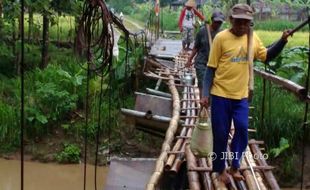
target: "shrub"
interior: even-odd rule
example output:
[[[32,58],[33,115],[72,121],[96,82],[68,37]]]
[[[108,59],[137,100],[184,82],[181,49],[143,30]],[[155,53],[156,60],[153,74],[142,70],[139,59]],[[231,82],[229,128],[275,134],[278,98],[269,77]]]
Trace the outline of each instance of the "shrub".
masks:
[[[64,146],[64,150],[57,154],[56,153],[55,159],[60,163],[79,163],[80,161],[80,156],[81,152],[79,147],[77,145],[73,144],[66,144],[65,142]]]

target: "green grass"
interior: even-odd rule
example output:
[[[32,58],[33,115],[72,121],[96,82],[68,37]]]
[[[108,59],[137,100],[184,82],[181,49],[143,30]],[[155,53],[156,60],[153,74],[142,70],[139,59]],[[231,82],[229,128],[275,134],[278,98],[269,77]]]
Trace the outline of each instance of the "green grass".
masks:
[[[263,21],[255,20],[254,27],[257,30],[277,31],[282,31],[286,29],[292,29],[299,25],[302,22],[300,21],[291,21],[278,19],[274,19],[272,20],[265,20]],[[306,26],[299,30],[305,32],[308,30]]]
[[[61,17],[55,16],[50,19],[49,37],[53,40],[57,40],[57,33],[58,29],[57,25],[58,19],[59,21],[59,37],[60,41],[66,41],[73,40],[74,33],[75,21],[74,17],[66,15],[67,16],[59,16]],[[36,38],[42,38],[42,33],[43,19],[42,15],[38,14],[34,14],[34,26],[33,31]],[[25,36],[26,38],[28,34],[29,24],[28,22],[29,16],[27,13],[25,16]],[[54,24],[52,26],[51,22],[52,23]],[[53,22],[50,21],[54,20],[53,21]],[[71,40],[70,38],[71,35]]]
[[[309,46],[309,40],[308,42],[309,34],[305,32],[296,32],[293,36],[288,38],[288,42],[286,46],[288,48],[296,46]],[[282,32],[278,31],[268,31],[256,30],[255,32],[260,38],[265,46],[267,46],[271,44],[277,40],[282,36]]]
[[[69,41],[70,35],[71,37],[71,41],[73,40],[73,36],[75,36],[74,32],[75,25],[75,21],[74,17],[70,16],[62,16],[60,17],[56,17],[56,22],[58,18],[59,20],[59,39],[62,41]],[[50,38],[57,40],[57,32],[58,28],[56,23],[55,25],[51,26],[50,31]]]

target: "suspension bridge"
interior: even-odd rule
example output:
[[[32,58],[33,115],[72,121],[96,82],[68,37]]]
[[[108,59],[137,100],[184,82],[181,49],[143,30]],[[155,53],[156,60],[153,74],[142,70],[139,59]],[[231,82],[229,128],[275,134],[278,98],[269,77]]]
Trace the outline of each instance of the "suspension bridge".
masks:
[[[122,108],[121,112],[133,121],[137,129],[141,130],[154,135],[163,137],[161,151],[157,158],[134,158],[130,159],[118,158],[112,159],[106,185],[104,189],[108,190],[121,189],[133,190],[138,189],[145,189],[149,190],[158,189],[235,189],[242,190],[281,189],[273,173],[274,167],[268,164],[266,155],[263,150],[264,142],[258,139],[249,139],[245,155],[242,161],[240,170],[245,180],[237,181],[230,176],[230,184],[225,184],[218,180],[218,174],[212,172],[212,158],[201,158],[194,155],[189,147],[189,143],[198,118],[198,112],[201,108],[199,102],[200,98],[197,83],[195,69],[184,67],[190,52],[182,51],[181,41],[162,38],[164,31],[160,32],[160,22],[158,17],[150,17],[149,21],[153,20],[144,31],[133,33],[128,30],[116,16],[109,12],[102,1],[98,4],[91,2],[86,5],[78,33],[78,43],[83,41],[87,43],[80,45],[83,50],[84,48],[88,63],[92,63],[93,59],[91,48],[99,48],[101,58],[104,58],[101,66],[88,64],[88,75],[90,70],[103,72],[105,66],[110,67],[114,36],[112,22],[125,33],[126,37],[130,35],[137,37],[140,33],[145,35],[146,43],[149,49],[145,56],[143,67],[144,76],[156,82],[156,86],[146,89],[147,93],[136,92],[136,103],[134,109]],[[303,87],[290,81],[263,71],[254,69],[256,75],[279,86],[300,98],[299,101],[306,104],[304,130],[307,125],[308,104],[310,100],[308,93],[308,86]],[[101,36],[92,37],[92,27],[97,26],[99,18],[104,26]],[[232,123],[227,152],[230,152],[231,139],[235,131]],[[193,82],[189,83],[185,81],[185,73],[191,74]],[[21,77],[23,82],[24,71],[23,66],[23,51],[22,52]],[[102,12],[101,17],[94,17],[92,13],[96,13],[99,8]],[[24,121],[24,108],[22,105],[21,114],[21,120]],[[255,133],[256,129],[249,127],[248,133]],[[168,91],[160,91],[160,86],[165,86]],[[231,165],[229,158],[226,163],[228,169]],[[21,144],[21,153],[23,162],[23,144]],[[23,139],[23,121],[21,139]],[[86,101],[86,111],[89,105]],[[22,37],[22,51],[24,50]],[[23,177],[23,165],[21,172]],[[23,90],[21,97],[24,98]],[[86,124],[88,119],[86,113]],[[248,109],[256,109],[252,107]]]

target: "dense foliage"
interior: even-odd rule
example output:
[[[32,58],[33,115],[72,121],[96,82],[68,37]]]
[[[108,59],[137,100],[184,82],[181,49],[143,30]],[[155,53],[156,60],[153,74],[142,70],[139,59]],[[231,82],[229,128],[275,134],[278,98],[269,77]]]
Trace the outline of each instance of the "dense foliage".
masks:
[[[82,144],[85,133],[86,78],[86,62],[83,58],[77,57],[73,50],[75,34],[78,18],[81,13],[83,1],[38,1],[30,0],[26,2],[27,10],[25,18],[25,35],[26,39],[25,50],[25,139],[31,146],[37,143],[43,143],[50,144],[48,140],[55,135],[68,136],[65,146],[59,149],[51,149],[49,153],[55,154],[55,159],[61,162],[79,162],[81,146],[74,147],[70,144]],[[115,137],[117,132],[119,124],[117,120],[120,106],[132,105],[132,91],[134,81],[139,79],[134,74],[139,67],[140,60],[143,54],[142,42],[138,41],[130,42],[127,50],[124,36],[119,41],[120,53],[113,61],[113,67],[110,74],[102,77],[92,72],[89,79],[89,95],[88,99],[90,106],[88,127],[86,131],[90,143],[95,143],[98,126],[100,126],[100,146],[106,147],[109,142],[105,140],[108,136]],[[2,1],[4,9],[3,15],[0,19],[2,25],[0,39],[0,114],[0,152],[11,152],[19,148],[20,140],[20,80],[19,73],[20,51],[20,39],[19,20],[17,19],[20,15],[19,3],[12,1]],[[47,30],[47,54],[42,53],[42,39],[44,31]],[[101,104],[99,104],[101,84],[103,78],[103,91]],[[41,67],[42,56],[46,57],[47,65]],[[98,123],[99,106],[101,111],[101,123]],[[35,155],[37,150],[32,148],[28,153]],[[43,22],[49,22],[45,30]],[[52,152],[59,150],[63,152]]]

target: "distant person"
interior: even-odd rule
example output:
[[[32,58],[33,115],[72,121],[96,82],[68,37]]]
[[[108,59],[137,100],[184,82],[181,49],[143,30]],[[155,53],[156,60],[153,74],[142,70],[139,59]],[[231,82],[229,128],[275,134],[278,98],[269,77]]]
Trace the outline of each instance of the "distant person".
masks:
[[[185,6],[182,10],[180,15],[178,24],[179,26],[180,32],[182,32],[182,46],[183,50],[189,50],[190,46],[194,39],[194,33],[195,19],[195,15],[199,17],[199,19],[203,21],[204,20],[204,16],[195,9],[196,5],[195,0],[188,0],[185,4]]]
[[[121,11],[119,17],[121,21],[122,23],[124,19],[124,16],[122,12]]]
[[[115,9],[113,8],[109,9],[111,10],[112,14],[115,14]]]
[[[248,142],[248,121],[249,109],[248,98],[250,99],[253,93],[249,89],[249,62],[247,59],[247,35],[249,31],[254,12],[252,8],[246,4],[237,4],[232,7],[229,18],[231,23],[231,28],[218,33],[215,37],[211,49],[203,85],[203,96],[201,100],[202,106],[208,107],[211,97],[211,118],[213,134],[213,152],[217,155],[213,161],[213,171],[220,174],[218,179],[226,184],[229,183],[229,173],[236,180],[244,180],[244,176],[239,171],[241,161]],[[276,57],[282,50],[287,42],[289,31],[285,30],[280,39],[267,49],[262,43],[259,37],[254,32],[253,37],[253,58],[259,60],[266,62]],[[230,170],[227,172],[225,168],[226,155],[228,139],[232,121],[234,125],[235,131],[231,144],[231,151],[233,158]]]
[[[202,85],[207,63],[209,57],[209,53],[211,48],[212,41],[210,43],[209,41],[209,36],[213,39],[215,36],[220,30],[220,28],[225,19],[225,17],[222,12],[216,11],[215,10],[212,14],[211,18],[211,22],[210,26],[206,21],[203,27],[202,26],[196,36],[194,46],[191,54],[189,57],[187,62],[185,66],[188,67],[192,66],[192,60],[195,56],[195,62],[194,62],[196,70],[196,74],[198,81],[198,85],[200,93],[200,98],[202,95]]]

